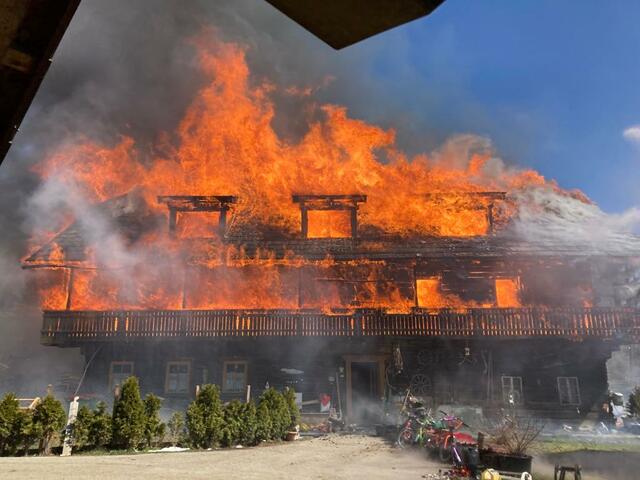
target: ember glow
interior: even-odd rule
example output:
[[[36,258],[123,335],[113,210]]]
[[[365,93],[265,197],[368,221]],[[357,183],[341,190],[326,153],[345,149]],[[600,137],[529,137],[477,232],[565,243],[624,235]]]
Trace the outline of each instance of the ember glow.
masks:
[[[291,94],[297,90],[251,78],[244,47],[203,37],[194,42],[200,67],[209,80],[193,100],[174,135],[162,135],[156,150],[165,154],[151,159],[137,150],[135,140],[124,135],[113,147],[87,141],[64,146],[51,154],[35,169],[45,180],[64,184],[88,204],[105,205],[107,220],[115,224],[143,209],[146,218],[107,245],[102,238],[85,239],[84,255],[72,254],[53,244],[46,261],[32,261],[48,268],[40,270],[43,309],[108,309],[163,308],[167,309],[258,308],[318,308],[383,307],[403,310],[417,305],[429,307],[473,306],[477,305],[440,291],[438,279],[387,281],[390,267],[383,262],[351,261],[348,269],[331,257],[308,259],[294,253],[251,248],[252,238],[300,239],[301,207],[292,201],[292,195],[363,195],[367,201],[358,205],[358,237],[375,247],[374,238],[474,237],[490,234],[490,229],[504,227],[518,211],[512,197],[498,199],[485,192],[513,192],[541,186],[586,201],[579,193],[566,193],[534,171],[506,167],[487,146],[481,148],[467,137],[455,138],[434,154],[421,154],[409,159],[395,144],[395,131],[352,118],[344,106],[308,104],[312,119],[304,136],[294,143],[280,138],[271,125],[276,112],[271,93]],[[221,231],[217,212],[177,212],[174,235],[168,231],[169,213],[158,196],[196,196],[233,195],[237,198]],[[351,242],[352,223],[348,211],[309,210],[307,238]],[[518,306],[517,288],[508,279],[495,282],[499,306]],[[62,273],[72,285],[65,294],[47,278]],[[118,214],[108,205],[118,199]]]

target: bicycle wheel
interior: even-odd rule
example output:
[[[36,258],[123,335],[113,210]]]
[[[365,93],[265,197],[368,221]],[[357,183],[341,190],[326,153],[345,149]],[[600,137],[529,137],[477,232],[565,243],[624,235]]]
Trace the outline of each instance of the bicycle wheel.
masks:
[[[400,432],[397,439],[396,445],[400,448],[405,448],[409,446],[413,445],[413,440],[414,434],[411,428],[403,428]]]
[[[446,462],[447,463],[451,461],[452,456],[450,443],[448,438],[440,445],[439,450],[439,457],[442,462]]]

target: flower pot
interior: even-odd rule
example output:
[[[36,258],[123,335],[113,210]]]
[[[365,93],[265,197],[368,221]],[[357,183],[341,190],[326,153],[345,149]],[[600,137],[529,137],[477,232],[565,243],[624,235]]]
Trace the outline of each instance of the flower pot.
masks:
[[[299,433],[296,431],[288,431],[285,440],[288,441],[294,441],[298,439],[299,437]]]

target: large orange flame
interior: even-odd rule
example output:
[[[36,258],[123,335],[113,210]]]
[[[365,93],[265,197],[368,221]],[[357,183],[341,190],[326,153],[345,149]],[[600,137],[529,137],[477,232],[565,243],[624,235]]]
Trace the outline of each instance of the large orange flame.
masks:
[[[504,167],[488,148],[468,147],[469,138],[457,138],[433,155],[422,154],[409,159],[395,144],[395,132],[350,117],[345,107],[334,105],[316,105],[308,95],[309,108],[315,115],[302,139],[289,142],[278,136],[271,123],[276,111],[270,94],[278,88],[283,94],[298,95],[299,89],[278,86],[251,78],[243,47],[201,37],[195,43],[200,66],[210,81],[196,94],[177,130],[175,145],[162,140],[163,157],[149,158],[138,152],[134,139],[124,136],[113,147],[87,141],[61,147],[35,168],[44,178],[54,178],[82,196],[88,202],[100,202],[138,188],[151,208],[166,214],[166,207],[157,203],[157,195],[237,195],[239,199],[230,222],[234,225],[266,225],[292,235],[300,231],[300,210],[292,201],[292,194],[365,194],[368,201],[359,207],[359,228],[399,236],[424,235],[467,236],[487,234],[487,198],[460,193],[511,190],[543,185],[558,189],[535,172]],[[76,271],[70,294],[71,309],[123,308],[277,308],[345,306],[355,305],[406,308],[415,304],[413,288],[403,290],[377,277],[385,268],[367,266],[359,281],[336,277],[335,271],[329,271],[334,262],[304,262],[295,258],[276,261],[272,255],[259,253],[248,256],[210,241],[201,249],[193,242],[190,262],[199,264],[198,273],[185,272],[185,259],[171,239],[149,234],[140,241],[165,241],[169,267],[155,268],[150,264],[131,267],[126,272],[109,269]],[[343,237],[351,235],[349,219],[340,212],[313,211],[309,218],[309,237]],[[188,213],[178,216],[178,237],[191,238],[204,236],[216,228],[217,215]],[[431,279],[417,283],[417,295],[431,306],[458,304],[457,299],[441,297]],[[43,291],[43,306],[63,308],[65,301],[48,284]],[[516,207],[506,201],[495,219],[505,221]],[[314,288],[296,289],[291,286],[306,275]],[[50,260],[65,264],[61,251],[53,249]],[[503,284],[502,293],[510,288]]]

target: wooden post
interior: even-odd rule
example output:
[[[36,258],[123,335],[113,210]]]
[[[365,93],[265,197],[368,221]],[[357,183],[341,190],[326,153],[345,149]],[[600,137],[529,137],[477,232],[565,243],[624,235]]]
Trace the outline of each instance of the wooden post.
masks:
[[[170,234],[174,235],[176,231],[177,217],[177,212],[175,208],[169,208],[169,230]]]
[[[249,403],[251,398],[251,385],[247,383],[246,388],[245,403]]]
[[[306,207],[304,203],[302,203],[300,209],[301,207],[301,233],[303,238],[307,238],[308,234],[308,212]]]
[[[303,267],[301,266],[299,267],[298,268],[298,280],[297,284],[298,292],[298,308],[301,309],[303,305],[303,292],[302,288],[303,280]]]
[[[487,233],[490,234],[494,233],[494,225],[493,210],[493,206],[494,208],[493,202],[492,202],[488,204],[487,209],[487,215],[488,229]]]
[[[182,284],[182,292],[181,307],[183,310],[186,308],[187,298],[186,292],[187,288],[187,274],[188,266],[185,264],[184,266]]]
[[[68,269],[67,280],[67,291],[66,306],[66,310],[70,310],[71,309],[72,301],[73,283],[74,277],[74,269],[70,268]]]
[[[228,208],[225,206],[223,206],[220,211],[219,214],[219,233],[222,238],[225,234],[226,232],[227,214]]]
[[[358,231],[357,233],[358,228],[357,213],[357,206],[354,205],[354,207],[350,209],[351,229],[351,235],[353,239],[357,238]]]

